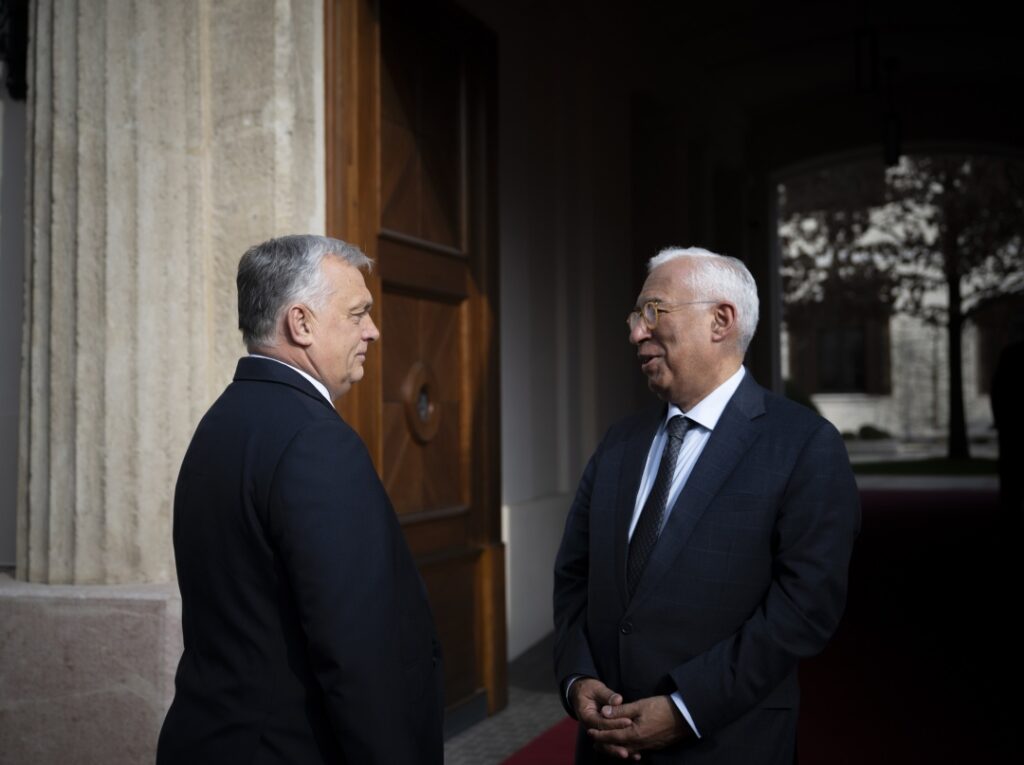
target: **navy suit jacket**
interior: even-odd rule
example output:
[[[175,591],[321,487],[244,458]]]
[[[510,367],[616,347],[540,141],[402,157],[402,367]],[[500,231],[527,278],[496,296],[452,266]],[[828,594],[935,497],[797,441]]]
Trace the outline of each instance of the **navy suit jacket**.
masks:
[[[392,508],[362,441],[307,379],[273,360],[241,358],[233,381],[200,422],[181,467],[174,500],[174,550],[182,602],[184,650],[176,676],[176,693],[159,738],[157,761],[160,765],[214,763],[438,763],[443,761],[440,662],[434,626],[425,591]]]
[[[665,410],[665,404],[620,422],[609,430],[585,469],[566,526],[555,569],[556,674],[561,688],[572,675],[594,676],[629,700],[679,691],[701,735],[644,758],[650,762],[723,763],[793,762],[799,691],[796,674],[798,659],[818,653],[835,630],[845,603],[848,566],[860,520],[859,497],[843,442],[833,426],[810,410],[764,390],[747,374],[722,414],[669,516],[632,599],[626,589],[627,534],[646,457]],[[577,749],[577,762],[601,762],[581,729]]]

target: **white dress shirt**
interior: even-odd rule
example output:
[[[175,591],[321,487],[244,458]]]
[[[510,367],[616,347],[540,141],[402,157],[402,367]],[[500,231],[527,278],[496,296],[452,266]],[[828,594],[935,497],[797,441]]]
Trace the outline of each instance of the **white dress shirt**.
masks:
[[[684,412],[673,404],[669,405],[665,418],[659,427],[650,447],[636,500],[628,534],[631,539],[645,502],[653,487],[657,474],[667,435],[667,425],[672,416],[683,415],[691,421],[678,456],[662,523],[662,529],[668,517],[722,413],[745,375],[744,367],[740,366],[738,370],[697,404],[688,412]],[[678,690],[670,696],[696,735],[700,734]]]
[[[628,533],[631,538],[645,502],[653,487],[657,474],[667,435],[667,425],[672,416],[683,415],[691,421],[677,459],[674,476],[668,498],[662,527],[706,444],[724,409],[744,377],[745,371],[742,365],[735,373],[698,403],[688,412],[684,412],[674,404],[669,404],[667,413],[651,444],[636,500]]]

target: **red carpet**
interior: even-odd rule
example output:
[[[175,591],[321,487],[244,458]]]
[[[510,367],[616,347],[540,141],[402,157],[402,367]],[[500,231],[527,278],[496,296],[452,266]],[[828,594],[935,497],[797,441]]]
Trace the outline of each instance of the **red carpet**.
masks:
[[[1022,630],[1016,619],[1022,604],[1021,536],[1000,531],[997,524],[997,495],[987,491],[866,491],[862,492],[863,528],[854,553],[847,610],[839,630],[823,654],[801,665],[802,704],[798,736],[799,765],[853,765],[882,763],[939,765],[1024,762]],[[576,723],[566,718],[505,761],[505,765],[565,765],[572,762]]]
[[[576,721],[568,717],[546,731],[510,757],[503,761],[502,765],[567,765],[573,762],[576,731]]]
[[[1024,762],[1021,756],[1022,670],[1020,626],[1015,622],[1021,606],[1021,536],[1002,532],[997,525],[998,502],[996,492],[974,491],[862,491],[864,522],[852,563],[848,607],[839,631],[822,655],[801,665],[802,708],[798,735],[800,765],[872,763],[926,763],[932,764]]]

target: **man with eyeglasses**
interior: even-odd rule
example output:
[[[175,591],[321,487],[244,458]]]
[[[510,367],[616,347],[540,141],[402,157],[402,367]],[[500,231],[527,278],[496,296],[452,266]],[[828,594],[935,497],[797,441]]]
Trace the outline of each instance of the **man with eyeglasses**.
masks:
[[[600,763],[625,758],[655,763],[757,764],[794,762],[799,693],[798,660],[820,652],[836,628],[845,603],[848,566],[860,519],[858,494],[843,442],[835,428],[810,410],[762,389],[741,366],[759,316],[755,281],[741,261],[696,248],[664,250],[649,262],[647,280],[627,321],[640,366],[661,404],[612,426],[587,465],[571,508],[555,567],[556,674],[567,711],[579,721],[576,763]]]

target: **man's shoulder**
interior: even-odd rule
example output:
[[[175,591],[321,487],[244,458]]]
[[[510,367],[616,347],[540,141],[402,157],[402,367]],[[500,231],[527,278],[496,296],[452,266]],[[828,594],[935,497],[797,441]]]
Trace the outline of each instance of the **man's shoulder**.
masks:
[[[831,427],[831,423],[809,407],[763,387],[748,375],[735,393],[730,403],[752,419],[766,418],[767,424],[802,430],[812,430],[822,427]]]
[[[805,404],[795,401],[784,396],[766,389],[762,389],[766,414],[793,423],[805,424],[812,427],[828,424],[828,421],[817,412]]]
[[[273,412],[265,408],[269,406],[284,407],[293,410],[302,410],[314,418],[333,416],[333,410],[315,390],[310,391],[288,381],[265,379],[235,379],[227,386],[220,400],[237,406],[241,405],[252,409],[255,415],[271,415]]]
[[[791,449],[801,451],[813,443],[819,448],[829,445],[828,452],[845,450],[842,437],[837,428],[828,420],[806,405],[767,390],[763,390],[764,415],[758,418],[762,435],[767,436],[770,447],[783,453]]]
[[[338,438],[358,437],[336,411],[324,401],[318,392],[305,390],[300,386],[272,379],[241,379],[235,378],[208,411],[204,419],[221,427],[238,428],[245,430],[257,429],[262,437],[291,439],[300,431],[315,429],[319,434],[332,433]]]
[[[333,409],[318,403],[315,399],[287,386],[266,382],[236,381],[231,383],[200,421],[192,438],[188,454],[207,462],[245,462],[261,465],[270,472],[286,454],[299,455],[300,461],[312,459],[311,455],[329,455],[337,462],[340,454],[351,463],[362,467],[371,463],[364,444],[358,434]]]

